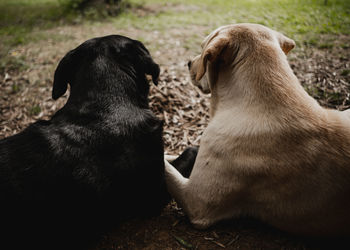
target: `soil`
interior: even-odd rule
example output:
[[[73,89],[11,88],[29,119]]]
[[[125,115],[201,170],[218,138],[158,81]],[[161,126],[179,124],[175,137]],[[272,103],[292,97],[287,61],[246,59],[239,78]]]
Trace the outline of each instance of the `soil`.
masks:
[[[0,139],[17,133],[38,119],[47,119],[66,103],[68,94],[56,101],[51,99],[51,90],[54,70],[61,58],[70,50],[89,38],[117,33],[131,37],[143,36],[146,47],[150,48],[154,59],[161,67],[159,86],[151,86],[150,99],[151,109],[164,121],[164,131],[165,151],[169,154],[179,154],[189,145],[199,145],[201,135],[209,120],[209,95],[204,95],[191,84],[186,66],[188,59],[196,55],[194,51],[185,48],[184,43],[193,30],[203,34],[206,27],[192,26],[181,29],[170,29],[165,33],[156,31],[150,32],[129,28],[118,31],[110,22],[99,25],[77,25],[58,27],[47,31],[54,38],[17,47],[8,53],[15,60],[24,64],[18,68],[4,67],[0,73]],[[173,200],[158,217],[147,219],[136,219],[117,225],[114,230],[104,235],[91,249],[256,249],[318,249],[322,248],[339,249],[345,241],[338,239],[307,239],[281,232],[255,220],[244,218],[218,224],[207,230],[195,230]],[[350,44],[350,36],[341,36],[332,41],[332,46],[326,48],[302,47],[290,53],[289,59],[291,66],[304,88],[325,107],[341,109],[349,108],[350,62],[350,47],[343,44]],[[57,34],[67,39],[57,39]],[[326,35],[319,38],[329,40]],[[198,39],[198,53],[200,41]]]

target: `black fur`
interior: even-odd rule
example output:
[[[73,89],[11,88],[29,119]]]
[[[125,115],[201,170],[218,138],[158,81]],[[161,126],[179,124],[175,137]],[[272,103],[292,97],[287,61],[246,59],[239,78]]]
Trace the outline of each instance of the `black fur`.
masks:
[[[197,147],[189,147],[175,160],[171,163],[185,178],[189,178],[193,168],[198,151],[199,147],[195,146]]]
[[[121,36],[114,35],[88,40],[68,53],[60,62],[55,72],[52,96],[55,100],[65,93],[69,82],[71,89],[70,96],[65,106],[48,121],[38,121],[20,133],[0,141],[0,197],[2,226],[7,231],[1,238],[15,236],[14,249],[20,241],[25,244],[33,243],[36,247],[78,248],[72,242],[78,240],[88,241],[87,233],[105,228],[122,220],[132,217],[158,215],[170,198],[165,188],[164,175],[162,128],[162,122],[156,118],[150,110],[148,104],[149,85],[145,74],[151,75],[156,85],[159,74],[159,67],[152,59],[148,51],[141,42]],[[191,160],[187,158],[188,164],[179,162],[183,169],[190,168]],[[21,238],[27,236],[26,241]]]

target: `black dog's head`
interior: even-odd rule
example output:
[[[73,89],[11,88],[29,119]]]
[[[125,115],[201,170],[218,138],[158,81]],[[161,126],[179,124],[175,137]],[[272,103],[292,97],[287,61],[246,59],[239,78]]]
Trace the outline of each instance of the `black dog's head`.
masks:
[[[159,67],[152,59],[149,52],[141,42],[119,35],[112,35],[103,37],[95,38],[88,40],[73,50],[67,53],[60,62],[55,72],[52,95],[52,99],[57,99],[63,95],[66,91],[69,82],[71,89],[71,94],[76,91],[81,92],[94,87],[93,84],[112,84],[117,80],[125,84],[129,84],[125,77],[120,78],[120,73],[125,74],[135,82],[137,91],[141,92],[142,96],[148,96],[149,85],[145,75],[151,75],[154,83],[157,84],[160,71]]]

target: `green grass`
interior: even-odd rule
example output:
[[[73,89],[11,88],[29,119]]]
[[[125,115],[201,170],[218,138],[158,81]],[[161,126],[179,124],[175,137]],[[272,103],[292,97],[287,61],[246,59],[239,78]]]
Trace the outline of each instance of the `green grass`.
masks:
[[[25,43],[29,40],[28,35],[34,30],[46,29],[55,25],[63,16],[64,11],[61,4],[57,1],[51,0],[0,0],[0,41],[5,45],[14,46]]]
[[[29,115],[34,116],[38,115],[41,111],[41,109],[39,105],[36,105],[32,106],[29,110]]]
[[[323,0],[246,0],[242,1],[222,0],[204,0],[200,1],[190,0],[171,0],[166,3],[199,6],[199,8],[189,11],[175,12],[170,9],[161,13],[140,18],[132,13],[126,13],[120,18],[115,20],[116,25],[123,27],[131,25],[135,27],[152,30],[156,29],[165,31],[170,28],[177,27],[185,27],[189,25],[200,25],[208,27],[207,33],[219,26],[230,23],[245,22],[259,23],[280,31],[301,42],[313,39],[316,46],[318,39],[314,37],[323,34],[350,34],[350,1],[346,0],[330,0],[326,6]],[[143,2],[145,4],[150,6],[158,4],[161,5],[164,1],[156,0],[148,0]],[[132,3],[141,3],[143,1],[137,0],[131,0]]]
[[[118,29],[133,27],[147,31],[157,30],[162,33],[171,28],[202,26],[207,34],[216,27],[229,23],[246,22],[260,23],[282,32],[297,41],[298,45],[307,46],[319,46],[323,48],[330,48],[333,41],[320,42],[319,35],[332,35],[335,39],[338,34],[350,34],[350,0],[329,0],[326,6],[323,0],[203,0],[199,1],[195,0],[127,0],[134,6],[143,6],[156,9],[161,7],[162,11],[154,11],[142,16],[138,16],[133,8],[116,17],[110,18],[104,21],[113,22]],[[88,22],[93,23],[90,19],[67,12],[63,3],[68,0],[0,0],[0,56],[5,55],[13,47],[32,41],[47,39],[45,29],[67,24]],[[193,36],[187,39],[184,46],[190,48],[194,46],[206,34],[197,34],[194,29]],[[184,6],[179,10],[176,6]],[[164,7],[165,3],[169,7]],[[100,21],[95,21],[101,25]]]
[[[350,75],[350,69],[346,69],[342,71],[341,74],[343,76],[345,76]]]

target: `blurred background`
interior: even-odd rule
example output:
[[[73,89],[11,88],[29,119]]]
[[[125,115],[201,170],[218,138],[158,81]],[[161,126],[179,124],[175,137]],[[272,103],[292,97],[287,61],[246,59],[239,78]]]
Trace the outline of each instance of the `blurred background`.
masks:
[[[209,95],[204,95],[190,83],[186,65],[188,60],[200,52],[200,44],[204,37],[219,26],[232,23],[249,22],[262,24],[279,31],[296,41],[297,47],[288,54],[288,59],[292,68],[307,92],[319,101],[322,106],[343,110],[350,106],[350,0],[171,0],[167,1],[155,0],[0,0],[0,139],[19,132],[35,120],[48,118],[66,102],[68,94],[54,102],[51,98],[51,91],[54,71],[60,59],[70,50],[90,38],[112,34],[120,34],[142,41],[150,51],[154,59],[162,68],[158,87],[152,85],[149,98],[152,110],[165,121],[164,130],[165,151],[170,154],[179,154],[187,145],[198,145],[201,135],[209,120]],[[213,249],[230,248],[305,249],[324,245],[290,236],[255,222],[245,220],[219,226],[207,231],[197,231],[192,228],[176,204],[172,203],[159,218],[143,221],[130,222],[116,228],[116,232],[106,235],[96,248],[141,249],[173,249],[186,248]]]

